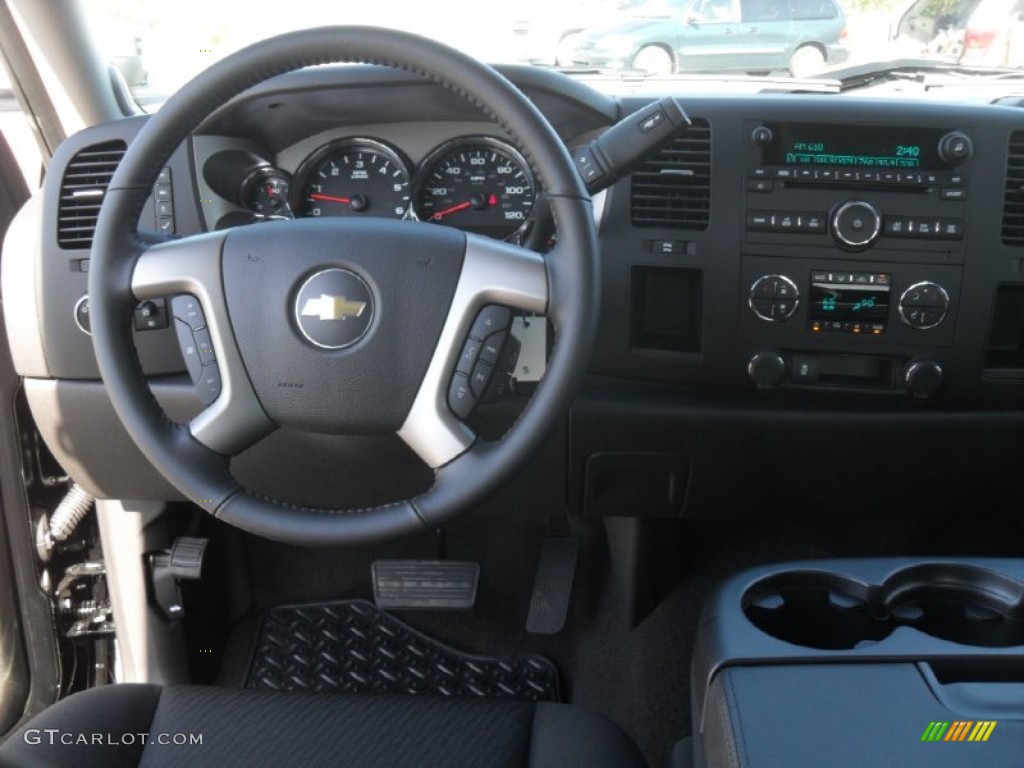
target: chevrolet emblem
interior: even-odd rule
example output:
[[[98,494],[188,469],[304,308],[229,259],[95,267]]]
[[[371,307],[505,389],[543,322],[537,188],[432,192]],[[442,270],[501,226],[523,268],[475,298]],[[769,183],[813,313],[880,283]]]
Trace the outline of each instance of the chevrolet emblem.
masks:
[[[322,294],[317,298],[311,298],[307,300],[301,311],[301,316],[318,316],[321,321],[336,320],[344,320],[349,317],[360,317],[366,308],[366,302],[349,300],[343,296],[339,297],[326,294]]]

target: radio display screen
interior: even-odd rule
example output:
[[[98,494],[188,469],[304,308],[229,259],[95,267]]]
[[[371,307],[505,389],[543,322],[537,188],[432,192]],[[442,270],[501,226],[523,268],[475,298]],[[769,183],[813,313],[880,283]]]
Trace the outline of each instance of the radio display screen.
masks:
[[[946,168],[946,164],[939,157],[938,144],[947,131],[943,129],[899,128],[859,125],[855,127],[827,124],[791,123],[768,124],[773,133],[773,140],[763,147],[763,164],[777,166],[821,166],[859,168],[929,170]]]

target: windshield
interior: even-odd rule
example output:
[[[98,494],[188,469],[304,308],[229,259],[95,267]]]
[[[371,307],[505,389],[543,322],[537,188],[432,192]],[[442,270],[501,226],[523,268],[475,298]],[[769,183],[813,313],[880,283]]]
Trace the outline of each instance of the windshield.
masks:
[[[398,28],[434,38],[493,64],[516,63],[558,68],[578,75],[629,78],[713,77],[720,80],[760,78],[828,78],[833,71],[902,57],[954,65],[1019,68],[1024,62],[1024,0],[556,0],[520,0],[516,3],[483,5],[476,0],[447,0],[442,5],[415,0],[381,0],[369,3],[248,0],[244,3],[203,0],[84,0],[93,37],[102,55],[119,69],[141,103],[157,103],[213,61],[256,40],[289,30],[329,24],[366,24]]]

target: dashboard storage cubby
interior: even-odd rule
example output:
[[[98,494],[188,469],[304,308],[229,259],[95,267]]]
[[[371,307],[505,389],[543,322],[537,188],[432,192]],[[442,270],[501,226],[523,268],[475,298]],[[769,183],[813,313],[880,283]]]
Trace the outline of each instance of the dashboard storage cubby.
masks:
[[[697,632],[691,687],[696,765],[966,765],[1019,765],[1024,740],[1024,560],[889,558],[800,562],[767,566],[742,572],[723,583],[706,605]],[[961,751],[936,753],[931,736],[942,729],[942,740],[987,743],[952,745]],[[738,762],[729,763],[729,755],[742,755]]]

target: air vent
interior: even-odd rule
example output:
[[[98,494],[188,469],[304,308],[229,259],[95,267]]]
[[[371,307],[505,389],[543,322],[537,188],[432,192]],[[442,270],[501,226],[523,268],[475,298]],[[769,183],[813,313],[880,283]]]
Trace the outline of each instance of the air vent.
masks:
[[[1009,140],[1002,227],[1002,242],[1007,245],[1016,246],[1024,245],[1024,131],[1013,131]]]
[[[702,119],[694,119],[692,125],[677,136],[671,143],[642,165],[632,176],[631,219],[635,227],[662,227],[695,230],[706,230],[709,221],[711,172],[710,167],[711,135],[709,122]]]
[[[60,191],[57,232],[58,243],[62,248],[75,249],[87,249],[91,247],[97,220],[103,199],[112,177],[127,149],[124,141],[112,141],[86,148],[77,153],[66,167]]]

